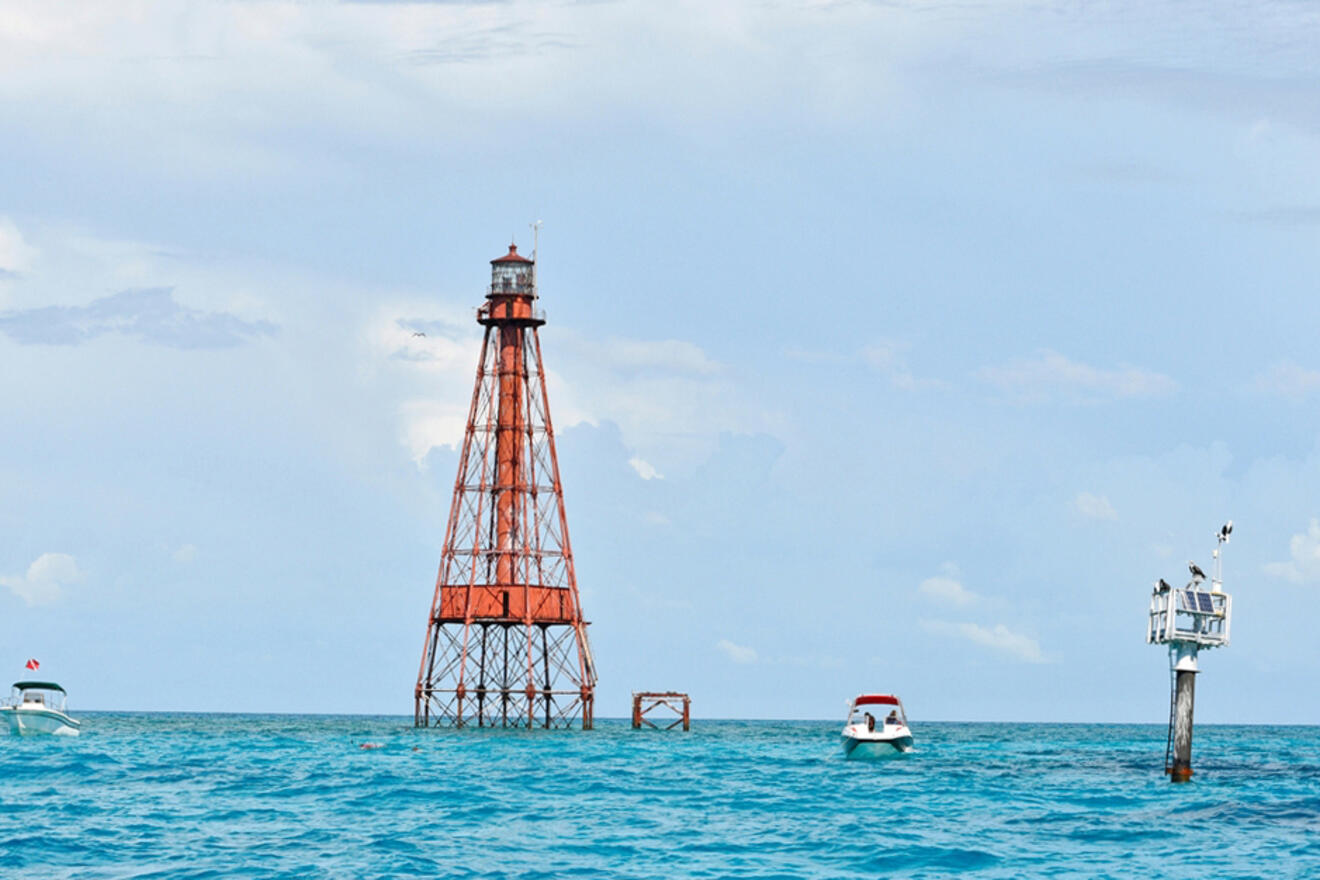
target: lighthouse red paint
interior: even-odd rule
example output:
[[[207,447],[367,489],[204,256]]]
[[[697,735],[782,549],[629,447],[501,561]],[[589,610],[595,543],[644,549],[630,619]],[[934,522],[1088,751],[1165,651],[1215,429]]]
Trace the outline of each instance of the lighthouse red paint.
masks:
[[[545,318],[537,308],[534,263],[511,246],[507,254],[492,261],[492,282],[476,318],[485,331],[415,693],[416,726],[592,727],[596,676],[576,583],[538,335]]]

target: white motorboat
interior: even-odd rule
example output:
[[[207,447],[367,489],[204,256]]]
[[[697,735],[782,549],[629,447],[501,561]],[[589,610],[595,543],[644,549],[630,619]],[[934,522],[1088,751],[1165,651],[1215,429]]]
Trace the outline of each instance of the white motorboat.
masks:
[[[66,708],[67,694],[61,686],[53,682],[31,681],[20,681],[13,684],[11,698],[0,706],[0,716],[8,726],[11,733],[18,735],[46,735],[75,736],[79,734],[81,722],[69,716]]]
[[[884,694],[864,694],[856,697],[850,704],[846,723],[842,733],[842,745],[846,758],[872,758],[892,756],[911,751],[913,747],[913,739],[901,701],[896,696]],[[883,718],[877,719],[869,707],[873,707],[876,712],[885,714]]]

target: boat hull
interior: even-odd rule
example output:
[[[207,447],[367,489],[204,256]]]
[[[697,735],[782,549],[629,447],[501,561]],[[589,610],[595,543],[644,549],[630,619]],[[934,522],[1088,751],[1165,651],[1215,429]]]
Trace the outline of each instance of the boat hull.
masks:
[[[913,737],[909,734],[890,737],[873,737],[861,738],[844,735],[842,739],[842,746],[845,757],[849,759],[873,759],[893,757],[909,752],[913,747]]]
[[[6,707],[0,710],[0,715],[11,734],[22,736],[39,736],[43,735],[66,736],[77,736],[80,732],[80,722],[52,709],[30,709]]]

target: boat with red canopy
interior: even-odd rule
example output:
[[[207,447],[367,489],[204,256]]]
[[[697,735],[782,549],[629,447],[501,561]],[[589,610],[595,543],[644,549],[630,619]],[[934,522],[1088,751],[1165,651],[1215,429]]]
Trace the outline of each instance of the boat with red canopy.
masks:
[[[885,757],[912,751],[913,739],[902,704],[898,697],[890,694],[862,694],[852,700],[842,735],[842,743],[845,756],[849,758],[866,758]]]

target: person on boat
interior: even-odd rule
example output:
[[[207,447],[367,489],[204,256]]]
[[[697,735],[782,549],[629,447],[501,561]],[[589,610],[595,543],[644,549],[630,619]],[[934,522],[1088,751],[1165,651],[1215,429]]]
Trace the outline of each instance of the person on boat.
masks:
[[[892,725],[896,726],[900,723],[896,710],[891,710],[885,721],[885,725]]]
[[[864,714],[866,721],[868,733],[875,730],[875,718],[871,713],[865,712]]]

